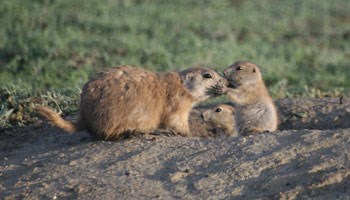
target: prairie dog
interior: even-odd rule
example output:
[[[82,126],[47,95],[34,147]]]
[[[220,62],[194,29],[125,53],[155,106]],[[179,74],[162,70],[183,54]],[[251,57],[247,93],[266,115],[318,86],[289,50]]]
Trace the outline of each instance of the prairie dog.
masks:
[[[121,138],[124,133],[144,133],[151,132],[157,129],[167,129],[176,132],[183,136],[189,136],[190,134],[188,119],[190,111],[194,105],[207,99],[215,96],[220,95],[220,88],[224,88],[227,83],[226,79],[222,77],[213,70],[206,68],[190,68],[181,72],[155,73],[139,68],[124,65],[115,67],[103,72],[99,73],[84,85],[81,96],[78,122],[72,122],[63,119],[55,112],[46,107],[41,106],[37,106],[37,111],[48,119],[55,125],[61,128],[67,132],[74,132],[80,130],[84,130],[102,137],[103,139],[110,140]]]
[[[278,119],[275,105],[266,88],[259,68],[255,63],[244,61],[240,61],[233,64],[224,70],[224,74],[229,83],[227,90],[227,96],[236,106],[236,123],[240,134],[245,135],[255,133],[259,133],[267,131],[271,132],[277,130]]]
[[[209,123],[213,125],[215,128],[222,129],[225,134],[227,135],[234,136],[238,136],[238,134],[236,130],[235,119],[235,110],[232,106],[225,104],[219,104],[202,112],[202,117],[204,121]]]

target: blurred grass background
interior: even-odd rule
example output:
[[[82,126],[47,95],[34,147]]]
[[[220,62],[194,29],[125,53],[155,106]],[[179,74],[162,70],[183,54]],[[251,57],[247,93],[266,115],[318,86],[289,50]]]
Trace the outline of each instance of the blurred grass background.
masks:
[[[50,105],[69,113],[76,111],[79,98],[80,89],[90,76],[98,71],[117,65],[124,64],[140,66],[153,71],[170,71],[183,69],[195,65],[205,65],[220,71],[237,60],[248,60],[258,63],[261,67],[265,81],[274,98],[297,97],[349,96],[350,76],[350,0],[254,0],[250,1],[238,0],[106,0],[87,0],[83,1],[73,0],[0,0],[0,83],[1,87],[0,128],[33,121],[32,108],[35,103]]]

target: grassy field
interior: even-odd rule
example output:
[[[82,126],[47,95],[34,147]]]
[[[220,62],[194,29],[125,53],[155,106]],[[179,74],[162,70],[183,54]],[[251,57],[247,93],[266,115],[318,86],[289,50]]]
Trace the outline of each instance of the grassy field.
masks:
[[[349,95],[350,77],[350,1],[346,0],[267,0],[263,1],[225,0],[212,1],[208,0],[88,0],[84,1],[72,0],[14,0],[8,1],[0,0],[0,83],[1,89],[0,128],[35,121],[35,115],[30,114],[34,103],[48,104],[69,113],[76,111],[80,89],[91,75],[106,68],[121,64],[137,65],[155,71],[166,71],[183,69],[195,65],[205,65],[220,71],[237,60],[251,60],[261,65],[264,78],[273,97],[280,98],[291,96],[315,97]]]

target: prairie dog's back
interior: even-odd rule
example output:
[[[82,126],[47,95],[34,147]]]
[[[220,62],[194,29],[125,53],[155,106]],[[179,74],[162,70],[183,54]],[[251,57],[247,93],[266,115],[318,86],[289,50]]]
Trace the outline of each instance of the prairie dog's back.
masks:
[[[161,86],[160,80],[156,74],[142,69],[126,66],[120,66],[98,74],[84,86],[81,97],[80,114],[80,121],[89,131],[96,132],[102,135],[113,135],[114,133],[128,131],[144,131],[151,130],[159,124],[162,110],[166,103],[165,94],[166,96],[166,87]]]

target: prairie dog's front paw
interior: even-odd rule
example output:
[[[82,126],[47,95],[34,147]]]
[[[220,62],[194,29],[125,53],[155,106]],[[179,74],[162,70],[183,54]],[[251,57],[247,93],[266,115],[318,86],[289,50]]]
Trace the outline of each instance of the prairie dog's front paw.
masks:
[[[217,95],[222,95],[226,94],[227,90],[226,87],[218,84],[215,85],[210,88],[209,87],[209,92],[214,94]]]

